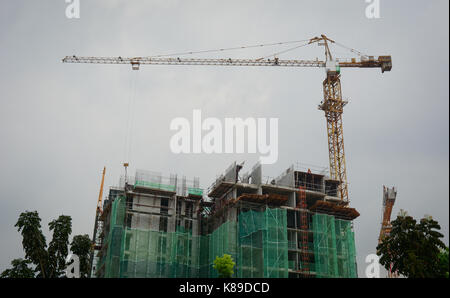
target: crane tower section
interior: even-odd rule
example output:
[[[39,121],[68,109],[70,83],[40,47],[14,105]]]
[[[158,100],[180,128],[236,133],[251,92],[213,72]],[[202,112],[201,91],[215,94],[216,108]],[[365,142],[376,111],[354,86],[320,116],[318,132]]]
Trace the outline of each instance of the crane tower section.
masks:
[[[328,143],[330,174],[331,178],[340,181],[339,190],[340,199],[343,204],[348,204],[348,191],[344,145],[343,128],[342,117],[343,109],[347,102],[342,99],[340,76],[339,72],[328,72],[326,78],[323,82],[323,92],[324,98],[318,108],[325,112],[327,126]]]
[[[395,187],[390,188],[385,186],[383,186],[383,196],[382,219],[382,223],[379,238],[379,243],[382,242],[383,238],[389,234],[392,228],[391,223],[391,215],[394,204],[396,199],[397,193],[397,191]]]

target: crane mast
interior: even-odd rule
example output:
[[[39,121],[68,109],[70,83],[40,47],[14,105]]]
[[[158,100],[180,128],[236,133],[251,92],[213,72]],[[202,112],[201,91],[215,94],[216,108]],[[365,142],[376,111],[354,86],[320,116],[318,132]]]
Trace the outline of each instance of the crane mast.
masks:
[[[342,95],[340,79],[340,74],[328,72],[326,78],[323,82],[323,90],[324,98],[319,107],[319,109],[324,111],[326,120],[327,128],[330,176],[331,178],[339,181],[339,195],[343,204],[348,204],[348,191],[345,156],[344,149],[344,142],[342,116],[343,109],[347,102],[342,99]]]
[[[396,200],[397,192],[395,187],[390,188],[383,185],[383,193],[382,216],[382,220],[380,232],[378,241],[379,245],[384,239],[384,238],[390,234],[392,228],[391,221],[391,215],[394,204]],[[387,276],[391,278],[394,277],[398,277],[398,273],[391,270],[390,269]],[[392,269],[392,264],[391,267]]]
[[[395,187],[389,188],[385,186],[383,186],[383,194],[382,217],[382,221],[380,233],[379,238],[379,242],[382,242],[383,238],[389,234],[391,230],[391,215],[394,204],[396,199],[397,193],[397,191]]]
[[[90,258],[91,274],[92,272],[94,257],[95,250],[97,250],[101,247],[99,236],[103,227],[103,223],[101,219],[102,211],[103,213],[102,206],[103,191],[104,185],[104,180],[106,171],[106,167],[104,167],[103,170],[101,183],[98,197],[95,217],[95,221],[92,241],[92,245]]]
[[[306,67],[325,68],[326,72],[326,77],[323,83],[323,99],[318,108],[324,111],[327,125],[330,177],[339,182],[339,196],[343,205],[348,205],[348,190],[344,144],[342,116],[344,107],[347,103],[342,97],[340,77],[340,68],[380,68],[383,73],[392,69],[392,61],[391,56],[371,56],[363,55],[358,51],[350,49],[353,52],[358,53],[359,57],[347,59],[333,58],[330,48],[330,44],[341,45],[336,42],[323,35],[309,39],[305,45],[317,43],[320,46],[324,46],[325,50],[325,60],[291,60],[293,59],[285,60],[280,59],[274,55],[273,59],[260,58],[258,59],[225,59],[221,58],[217,59],[212,59],[173,57],[166,58],[158,57],[89,57],[67,56],[61,61],[68,63],[111,64],[130,64],[134,70],[139,70],[141,65],[204,65],[227,66],[255,66],[290,67]]]

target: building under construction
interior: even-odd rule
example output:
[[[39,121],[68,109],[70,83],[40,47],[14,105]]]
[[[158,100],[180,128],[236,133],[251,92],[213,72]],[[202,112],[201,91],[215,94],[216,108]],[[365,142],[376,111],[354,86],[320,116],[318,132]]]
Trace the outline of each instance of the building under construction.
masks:
[[[338,195],[341,182],[329,178],[321,171],[313,171],[292,166],[276,178],[263,178],[261,164],[255,165],[249,173],[241,173],[242,165],[234,163],[205,191],[200,189],[198,179],[191,180],[173,175],[165,177],[157,173],[137,170],[134,177],[125,177],[119,187],[110,188],[108,199],[104,201],[102,214],[99,218],[101,231],[97,240],[93,273],[96,277],[151,277],[188,278],[194,277],[209,278],[218,277],[213,267],[214,258],[230,254],[236,263],[234,277],[247,278],[255,277],[264,278],[309,277],[318,278],[357,277],[354,237],[351,221],[360,215],[356,210],[347,206]]]

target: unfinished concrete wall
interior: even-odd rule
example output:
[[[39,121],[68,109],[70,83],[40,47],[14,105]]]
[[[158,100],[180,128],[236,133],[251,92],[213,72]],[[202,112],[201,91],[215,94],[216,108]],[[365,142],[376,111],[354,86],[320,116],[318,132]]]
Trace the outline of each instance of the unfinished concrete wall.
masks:
[[[250,174],[251,180],[251,184],[257,185],[261,185],[262,181],[262,167],[260,163],[258,162],[252,169],[251,173]]]
[[[128,211],[131,216],[131,228],[142,229],[148,229],[157,231],[159,228],[159,222],[160,216],[158,215],[160,212],[160,199],[153,196],[143,196],[137,195],[132,198],[132,203],[131,210]]]
[[[236,182],[237,178],[237,166],[235,161],[233,164],[228,167],[224,175],[224,181],[229,182]]]
[[[294,186],[294,167],[292,166],[285,171],[278,177],[275,180],[276,185],[291,187],[293,188]]]

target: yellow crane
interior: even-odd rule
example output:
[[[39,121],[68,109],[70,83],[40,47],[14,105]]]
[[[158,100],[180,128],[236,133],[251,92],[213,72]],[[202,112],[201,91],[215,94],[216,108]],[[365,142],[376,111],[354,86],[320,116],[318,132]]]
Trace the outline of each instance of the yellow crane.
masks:
[[[91,250],[90,261],[91,268],[92,270],[95,249],[96,250],[100,249],[99,237],[98,237],[100,232],[101,234],[102,226],[103,221],[102,223],[101,217],[103,212],[102,207],[103,192],[104,184],[104,180],[106,171],[106,167],[103,168],[101,183],[98,197],[95,217],[95,221],[92,242],[92,246]]]
[[[186,58],[178,57],[184,55],[246,48],[268,46],[286,44],[291,42],[269,44],[194,52],[177,53],[173,54],[145,57],[89,57],[67,56],[61,61],[65,63],[119,64],[130,64],[134,70],[139,70],[141,65],[205,65],[228,66],[261,66],[284,67],[307,67],[326,68],[326,77],[323,83],[323,89],[324,97],[318,108],[324,111],[327,125],[330,177],[340,182],[339,187],[339,196],[343,205],[348,205],[348,191],[344,145],[342,117],[343,109],[347,102],[343,100],[341,91],[340,72],[341,68],[380,68],[383,73],[392,69],[392,56],[371,56],[365,55],[358,51],[344,46],[325,36],[321,36],[301,41],[295,41],[305,43],[282,52],[267,57],[255,59],[243,59],[219,58],[215,59],[201,58]],[[315,44],[325,47],[325,60],[280,60],[277,55],[306,45]],[[333,57],[330,48],[331,43],[345,48],[358,55],[358,57],[347,59]]]

